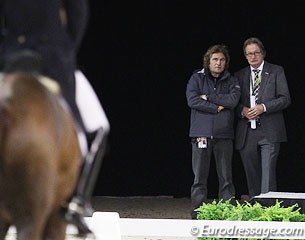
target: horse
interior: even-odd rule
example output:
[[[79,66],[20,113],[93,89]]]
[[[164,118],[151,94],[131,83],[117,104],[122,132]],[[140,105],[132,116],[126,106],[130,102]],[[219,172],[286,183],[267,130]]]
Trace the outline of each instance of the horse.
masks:
[[[64,218],[62,210],[67,203],[75,188],[80,169],[82,156],[75,125],[73,118],[61,102],[60,97],[51,91],[39,80],[40,78],[31,74],[20,72],[3,74],[0,80],[0,240],[4,240],[11,225],[16,227],[18,240],[34,240],[49,239],[64,240],[68,223]]]

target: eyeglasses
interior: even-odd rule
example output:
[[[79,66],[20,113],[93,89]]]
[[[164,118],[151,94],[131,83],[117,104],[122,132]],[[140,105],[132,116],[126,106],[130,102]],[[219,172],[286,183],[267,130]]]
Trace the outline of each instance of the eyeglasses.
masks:
[[[256,52],[251,52],[244,54],[247,56],[245,57],[249,57],[258,56],[262,53],[258,51]]]

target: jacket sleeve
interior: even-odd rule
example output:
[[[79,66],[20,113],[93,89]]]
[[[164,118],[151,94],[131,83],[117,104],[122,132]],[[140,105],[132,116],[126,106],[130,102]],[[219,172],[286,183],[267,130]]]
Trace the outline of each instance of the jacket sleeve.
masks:
[[[244,116],[242,114],[243,109],[245,106],[243,105],[241,99],[242,101],[242,94],[241,95],[241,96],[235,110],[235,113],[238,118],[244,118]],[[238,76],[238,74],[234,75],[237,76],[238,81],[241,91],[242,92],[243,90],[243,83]]]
[[[89,15],[88,0],[64,0],[63,2],[67,15],[67,29],[70,36],[72,40],[75,44],[75,48],[78,49],[80,45],[86,30],[88,22]]]
[[[240,87],[238,79],[232,76],[230,80],[231,82],[229,89],[229,93],[223,94],[221,94],[213,93],[208,96],[208,101],[222,106],[226,108],[233,109],[236,107],[239,101],[241,93],[240,91]]]
[[[200,88],[200,81],[203,81],[198,73],[194,73],[189,80],[187,85],[186,92],[187,103],[190,108],[199,111],[211,113],[217,113],[218,105],[215,104],[200,98],[201,97],[199,96],[204,94]]]
[[[266,114],[283,110],[289,106],[291,102],[289,90],[283,67],[279,67],[277,71],[273,74],[275,74],[275,83],[276,95],[274,99],[263,101],[263,105],[264,103],[266,107]]]

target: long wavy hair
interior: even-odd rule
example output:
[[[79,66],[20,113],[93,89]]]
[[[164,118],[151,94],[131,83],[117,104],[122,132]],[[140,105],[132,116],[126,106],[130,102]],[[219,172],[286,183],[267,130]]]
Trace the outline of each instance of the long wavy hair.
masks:
[[[230,57],[229,53],[228,48],[226,45],[222,44],[218,44],[210,47],[208,49],[204,55],[203,58],[203,66],[206,70],[207,69],[210,63],[210,60],[213,54],[216,53],[223,53],[225,57],[226,60],[225,69],[228,69],[229,67]]]

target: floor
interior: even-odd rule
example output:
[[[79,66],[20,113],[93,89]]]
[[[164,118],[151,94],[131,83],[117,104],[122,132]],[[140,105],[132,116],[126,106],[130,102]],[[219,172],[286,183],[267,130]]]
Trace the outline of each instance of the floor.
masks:
[[[131,197],[118,197],[96,196],[92,198],[92,204],[95,211],[110,212],[118,212],[121,219],[122,218],[138,218],[167,219],[190,219],[190,198],[175,198],[170,196],[144,197],[139,196]]]
[[[190,219],[190,203],[191,203],[189,198],[176,198],[169,196],[162,196],[142,197],[144,196],[126,197],[96,196],[92,198],[92,204],[95,211],[110,212],[117,212],[121,218],[130,218],[165,219]],[[136,236],[123,236],[121,240],[192,240],[197,238],[168,237]]]
[[[191,202],[190,198],[175,198],[171,196],[142,196],[124,197],[102,196],[94,196],[92,199],[92,204],[94,212],[117,212],[120,218],[132,218],[155,219],[190,219],[190,210]],[[160,236],[156,237],[148,236],[122,236],[122,240],[193,240],[197,238],[192,237],[188,237],[184,238],[180,237],[166,237]],[[11,234],[7,236],[6,240],[15,240],[16,238],[15,234]],[[75,238],[75,236],[67,236],[66,240],[83,240],[79,238]]]
[[[190,198],[176,198],[169,196],[146,197],[141,196],[129,197],[96,196],[92,198],[92,204],[94,212],[117,212],[121,218],[136,218],[159,219],[190,219]],[[195,238],[168,237],[136,236],[138,237],[130,236],[123,236],[121,240],[191,240]],[[9,234],[5,240],[16,240],[16,234]],[[74,236],[67,236],[66,240],[83,240]]]

